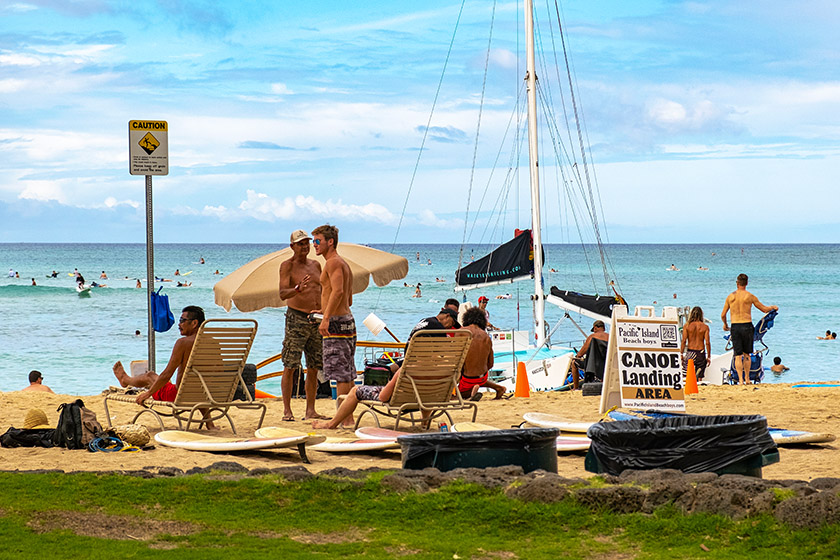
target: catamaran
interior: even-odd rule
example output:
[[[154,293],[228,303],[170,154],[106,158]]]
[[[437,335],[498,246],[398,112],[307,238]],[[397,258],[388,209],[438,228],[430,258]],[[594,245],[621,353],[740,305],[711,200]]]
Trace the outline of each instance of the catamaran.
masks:
[[[524,330],[491,331],[496,361],[497,379],[509,388],[513,388],[518,362],[524,362],[531,390],[555,390],[565,386],[574,354],[572,347],[551,344],[551,337],[565,320],[569,320],[584,337],[588,334],[572,318],[571,313],[597,320],[609,322],[614,305],[626,305],[608,271],[608,257],[601,238],[595,192],[598,186],[589,168],[587,156],[589,149],[585,141],[576,99],[576,88],[569,65],[569,59],[558,12],[555,27],[548,24],[549,32],[559,33],[566,69],[568,100],[562,96],[563,104],[570,102],[572,110],[563,112],[566,122],[575,122],[578,148],[571,148],[573,134],[568,135],[569,146],[561,143],[557,119],[547,118],[545,126],[551,137],[551,144],[557,160],[553,169],[566,189],[583,195],[578,204],[593,225],[594,240],[604,272],[605,284],[603,294],[586,294],[553,286],[545,293],[544,269],[546,257],[543,245],[541,175],[547,171],[540,166],[537,107],[538,94],[545,107],[553,98],[543,90],[536,66],[533,0],[525,0],[526,73],[525,79],[531,219],[530,229],[516,230],[513,238],[485,256],[459,268],[456,272],[456,290],[466,290],[532,279],[533,293],[530,298],[533,306],[533,336]],[[563,310],[563,316],[553,328],[549,328],[545,313],[546,302]],[[558,61],[553,52],[540,58],[544,65],[541,70],[546,76],[550,73],[544,63],[548,60]],[[561,73],[557,70],[558,86]]]

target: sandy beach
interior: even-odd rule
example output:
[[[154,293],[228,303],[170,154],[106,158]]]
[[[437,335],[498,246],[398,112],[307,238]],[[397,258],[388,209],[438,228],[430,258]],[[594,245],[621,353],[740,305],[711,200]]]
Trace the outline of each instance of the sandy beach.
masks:
[[[689,395],[687,402],[687,412],[695,414],[760,414],[766,416],[771,427],[840,434],[840,415],[834,401],[840,388],[816,388],[792,389],[790,383],[754,386],[701,386],[699,395]],[[173,466],[186,470],[196,466],[205,467],[217,461],[235,461],[249,468],[265,467],[270,468],[302,465],[298,454],[292,450],[280,450],[255,453],[225,454],[185,451],[156,445],[155,449],[136,453],[93,453],[77,450],[33,448],[0,448],[1,470],[61,469],[67,471],[103,471],[141,469],[145,467]],[[532,411],[547,412],[582,421],[598,421],[598,397],[584,397],[578,392],[560,393],[532,393],[531,397],[494,401],[485,399],[480,402],[477,421],[504,428],[520,424],[524,413]],[[840,444],[833,442],[828,444],[780,448],[780,462],[764,468],[764,478],[810,480],[814,478],[840,476]],[[0,392],[0,429],[4,432],[10,427],[22,427],[26,412],[33,407],[44,410],[52,426],[58,419],[57,406],[78,397],[31,392]],[[309,455],[311,463],[305,467],[314,472],[339,467],[358,469],[372,467],[401,468],[400,450],[369,454],[330,454],[312,451]],[[304,403],[300,398],[292,402],[297,421],[281,422],[282,402],[270,400],[264,426],[277,426],[311,432],[311,422],[301,421]],[[568,477],[590,477],[584,468],[583,453],[559,455],[558,474]],[[255,412],[236,410],[232,412],[240,436],[252,436],[258,417]],[[137,409],[135,405],[115,403],[111,405],[114,425],[128,423]],[[102,424],[106,425],[102,396],[81,396],[87,407],[94,411]],[[332,413],[333,401],[322,399],[317,402],[317,410],[325,415]],[[350,430],[321,431],[324,435],[353,438]],[[154,434],[159,428],[150,423],[151,417],[146,414],[141,420]],[[469,420],[467,413],[455,413],[455,422]],[[219,435],[232,435],[230,426],[223,424]],[[170,418],[167,429],[178,428]],[[368,416],[363,425],[372,424]]]

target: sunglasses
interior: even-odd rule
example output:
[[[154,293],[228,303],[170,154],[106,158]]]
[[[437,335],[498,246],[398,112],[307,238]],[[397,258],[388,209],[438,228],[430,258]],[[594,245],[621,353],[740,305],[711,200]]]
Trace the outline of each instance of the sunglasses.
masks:
[[[314,245],[319,246],[320,246],[321,242],[322,241],[318,239],[314,239],[313,242]]]
[[[179,324],[184,323],[188,321],[195,320],[193,319],[185,318],[181,317],[180,319],[179,317]]]

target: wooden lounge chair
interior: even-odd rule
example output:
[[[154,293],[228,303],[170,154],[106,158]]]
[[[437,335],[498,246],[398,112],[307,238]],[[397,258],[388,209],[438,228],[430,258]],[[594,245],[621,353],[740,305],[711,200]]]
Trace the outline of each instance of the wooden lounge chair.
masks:
[[[373,416],[376,426],[380,426],[378,415],[396,419],[394,429],[398,429],[401,420],[412,424],[422,423],[427,426],[436,418],[445,416],[452,426],[451,410],[472,410],[472,422],[477,418],[477,403],[463,400],[457,390],[457,385],[472,337],[470,332],[465,330],[423,330],[413,336],[408,345],[401,373],[389,402],[371,401],[359,401],[363,409],[359,414],[356,423],[357,429],[363,416],[369,413]],[[422,418],[423,411],[428,414],[426,418]]]
[[[151,413],[158,420],[160,427],[164,428],[162,416],[173,417],[178,421],[179,429],[189,429],[192,422],[197,422],[200,428],[205,422],[226,418],[236,434],[234,423],[228,412],[230,408],[255,409],[263,410],[257,428],[261,426],[266,413],[266,405],[252,399],[241,376],[244,366],[257,331],[257,321],[250,319],[208,319],[200,327],[184,371],[178,379],[178,390],[174,402],[158,401],[150,398],[144,402],[144,407],[131,419],[134,424],[143,413]],[[136,395],[110,394],[104,398],[106,417],[110,427],[111,415],[107,405],[109,401],[134,402]],[[232,400],[238,386],[245,388],[245,400]],[[204,418],[200,408],[209,412],[208,417]]]

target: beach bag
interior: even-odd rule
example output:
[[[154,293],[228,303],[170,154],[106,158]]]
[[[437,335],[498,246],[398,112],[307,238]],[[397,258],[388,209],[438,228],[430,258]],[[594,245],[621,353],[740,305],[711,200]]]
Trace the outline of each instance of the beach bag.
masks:
[[[25,447],[42,447],[49,448],[54,447],[53,438],[55,430],[51,428],[31,429],[21,429],[10,427],[4,434],[0,435],[0,446],[8,448]]]
[[[152,313],[152,317],[153,329],[158,332],[166,332],[174,325],[175,321],[174,316],[170,309],[168,296],[160,293],[162,286],[157,291],[150,294],[151,299],[150,302]]]
[[[103,430],[94,413],[85,407],[81,398],[73,402],[60,405],[57,410],[61,413],[55,430],[53,441],[54,445],[71,449],[86,449],[90,441],[101,434]]]
[[[387,364],[383,364],[380,360],[373,361],[367,360],[364,362],[365,368],[363,372],[364,380],[364,385],[371,386],[383,386],[387,384],[394,375]]]

